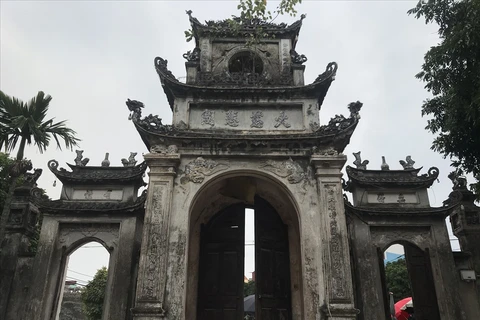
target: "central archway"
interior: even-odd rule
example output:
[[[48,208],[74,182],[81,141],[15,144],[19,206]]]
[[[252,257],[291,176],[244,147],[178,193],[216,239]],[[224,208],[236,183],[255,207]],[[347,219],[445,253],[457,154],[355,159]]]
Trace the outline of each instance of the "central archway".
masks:
[[[254,173],[242,174],[230,172],[204,185],[196,194],[190,210],[186,300],[186,319],[216,319],[215,313],[222,319],[243,319],[243,302],[244,216],[246,207],[255,209],[255,233],[256,287],[256,315],[257,319],[269,319],[269,313],[277,314],[285,319],[293,319],[302,318],[303,312],[301,252],[297,206],[287,188],[279,182],[267,175]],[[220,311],[221,307],[228,311]]]

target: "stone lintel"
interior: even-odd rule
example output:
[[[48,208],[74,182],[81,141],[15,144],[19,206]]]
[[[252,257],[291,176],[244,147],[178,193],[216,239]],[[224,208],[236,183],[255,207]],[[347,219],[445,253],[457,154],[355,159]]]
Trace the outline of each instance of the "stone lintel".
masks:
[[[176,170],[180,162],[180,154],[176,153],[172,154],[152,153],[149,153],[144,155],[145,160],[150,169],[149,175],[169,175],[176,176]]]

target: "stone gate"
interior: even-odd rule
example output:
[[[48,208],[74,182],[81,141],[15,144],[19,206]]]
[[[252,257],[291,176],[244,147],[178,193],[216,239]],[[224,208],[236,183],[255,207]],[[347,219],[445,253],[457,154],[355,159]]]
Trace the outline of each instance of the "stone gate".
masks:
[[[167,59],[156,57],[154,64],[173,115],[173,123],[167,126],[155,115],[142,116],[143,103],[129,99],[127,103],[131,119],[149,151],[144,157],[145,163],[136,166],[126,161],[125,167],[87,167],[80,161],[68,171],[51,162],[48,166],[64,184],[61,199],[53,201],[32,196],[22,201],[34,203],[44,214],[39,250],[25,273],[33,279],[27,291],[14,290],[21,282],[15,275],[15,266],[11,267],[8,290],[0,309],[6,319],[57,319],[66,256],[78,246],[93,239],[103,244],[112,255],[103,319],[178,320],[243,319],[244,208],[255,208],[256,320],[279,319],[389,319],[388,295],[383,272],[383,249],[394,243],[405,244],[411,281],[426,285],[414,285],[413,294],[418,307],[417,319],[473,319],[480,314],[476,282],[461,282],[461,270],[474,269],[469,255],[455,258],[451,251],[445,223],[446,215],[462,215],[460,204],[465,197],[452,197],[445,207],[431,209],[426,190],[439,175],[435,168],[422,175],[409,160],[402,170],[368,170],[357,153],[356,168],[347,167],[348,183],[342,180],[342,170],[347,160],[343,152],[359,122],[362,102],[348,103],[348,116],[338,115],[321,125],[319,111],[336,74],[337,64],[331,61],[313,83],[304,85],[305,56],[294,51],[303,18],[291,25],[267,23],[260,21],[241,21],[242,31],[232,31],[227,21],[201,23],[188,12],[196,47],[185,54],[187,78],[183,84],[168,70]],[[251,44],[245,35],[259,28],[265,32],[265,38]],[[141,176],[149,167],[148,191],[141,196],[136,196],[143,182]],[[479,209],[473,205],[468,207],[478,223]],[[353,205],[344,196],[344,190],[353,193]],[[465,243],[476,233],[470,227]],[[22,309],[20,301],[29,301],[27,308]]]

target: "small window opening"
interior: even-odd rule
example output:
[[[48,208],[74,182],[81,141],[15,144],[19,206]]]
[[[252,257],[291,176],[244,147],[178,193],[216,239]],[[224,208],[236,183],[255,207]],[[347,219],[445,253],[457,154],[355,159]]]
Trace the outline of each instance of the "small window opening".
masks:
[[[261,74],[263,71],[263,63],[261,58],[257,55],[251,52],[242,52],[235,55],[230,59],[229,64],[229,73],[255,74]]]

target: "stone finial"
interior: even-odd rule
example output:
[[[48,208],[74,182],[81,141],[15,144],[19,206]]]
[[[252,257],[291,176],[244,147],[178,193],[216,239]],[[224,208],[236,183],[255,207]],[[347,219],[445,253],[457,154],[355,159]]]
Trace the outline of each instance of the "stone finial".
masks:
[[[414,169],[413,164],[414,166],[415,162],[414,159],[413,161],[410,155],[409,154],[406,158],[406,161],[400,160],[399,161],[399,162],[405,170],[412,169]]]
[[[355,101],[357,102],[353,102],[349,103],[348,108],[350,112],[350,118],[355,119],[360,119],[360,115],[359,112],[364,104],[359,101]]]
[[[467,180],[465,176],[463,174],[463,170],[459,169],[455,169],[457,170],[451,172],[448,176],[448,178],[452,181],[453,185],[453,190],[464,189],[468,188],[467,187]]]
[[[24,177],[23,186],[36,187],[37,185],[36,183],[43,171],[43,170],[39,168],[35,168],[33,173],[26,172],[24,175]]]
[[[390,166],[386,163],[385,156],[382,156],[382,159],[381,170],[386,171],[390,170],[389,167]]]
[[[140,101],[127,99],[126,104],[130,112],[130,114],[128,118],[130,120],[135,120],[140,118],[141,116],[141,109],[144,108],[144,104],[141,102]]]
[[[83,160],[83,150],[75,150],[77,156],[74,160],[76,166],[86,166],[89,161],[89,158],[84,158]]]
[[[183,58],[190,62],[197,61],[201,60],[200,59],[200,48],[196,47],[192,50],[194,51],[187,51],[187,52],[183,54]]]
[[[369,160],[364,160],[362,163],[361,156],[361,151],[354,153],[353,154],[355,158],[355,161],[352,163],[358,168],[356,169],[367,170],[367,165],[369,162]]]
[[[110,166],[110,162],[108,158],[109,158],[109,153],[106,153],[105,155],[105,159],[102,161],[101,166],[104,167],[108,167]]]
[[[298,64],[302,64],[308,60],[307,57],[303,54],[299,54],[293,49],[290,50],[290,54],[292,62],[293,63]]]
[[[135,156],[138,154],[135,152],[130,152],[130,156],[129,156],[128,160],[124,158],[121,159],[121,161],[124,167],[128,167],[135,166],[137,162],[135,159]]]

